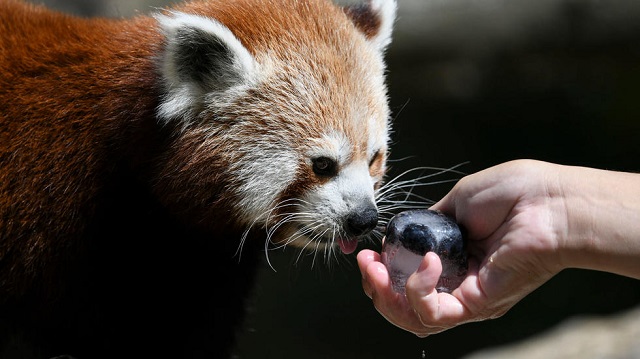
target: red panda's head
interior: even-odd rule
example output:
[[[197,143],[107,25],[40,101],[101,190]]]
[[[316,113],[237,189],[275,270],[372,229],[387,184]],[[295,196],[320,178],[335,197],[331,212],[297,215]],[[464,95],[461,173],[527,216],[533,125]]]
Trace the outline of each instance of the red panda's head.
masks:
[[[376,225],[378,216],[375,192],[383,179],[389,139],[389,112],[384,75],[383,54],[389,43],[396,9],[395,0],[371,0],[366,3],[343,8],[327,0],[283,1],[265,0],[212,0],[188,4],[156,17],[165,38],[163,54],[158,60],[164,94],[158,109],[158,117],[164,125],[175,129],[175,138],[157,180],[157,189],[166,202],[189,219],[204,225],[213,223],[246,228],[265,227],[272,242],[316,249],[323,248],[331,250],[338,244],[345,254],[354,251],[358,237],[368,234]]]

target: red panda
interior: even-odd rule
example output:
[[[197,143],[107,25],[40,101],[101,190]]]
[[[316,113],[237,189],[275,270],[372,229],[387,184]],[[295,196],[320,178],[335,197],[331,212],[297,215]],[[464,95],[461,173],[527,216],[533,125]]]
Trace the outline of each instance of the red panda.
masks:
[[[383,56],[390,42],[396,7],[395,0],[370,0],[363,4],[339,6],[327,0],[203,0],[190,2],[129,19],[87,19],[70,16],[17,0],[0,0],[0,357],[11,357],[20,345],[21,357],[49,357],[66,354],[82,358],[145,357],[219,357],[228,355],[243,312],[243,300],[251,286],[258,255],[265,243],[324,251],[330,258],[338,249],[347,254],[355,250],[359,238],[369,233],[377,223],[376,191],[386,171],[390,126]]]

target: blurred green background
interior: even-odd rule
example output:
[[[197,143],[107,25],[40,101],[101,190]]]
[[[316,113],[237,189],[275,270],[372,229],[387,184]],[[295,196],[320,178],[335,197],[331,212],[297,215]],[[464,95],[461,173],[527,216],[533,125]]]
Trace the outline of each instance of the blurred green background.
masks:
[[[387,54],[390,97],[394,126],[390,179],[410,168],[427,166],[446,168],[462,165],[456,169],[468,174],[510,159],[531,158],[567,164],[637,172],[640,168],[640,6],[639,0],[399,0],[399,15],[392,45]],[[265,259],[249,307],[245,326],[240,330],[236,354],[237,358],[460,358],[484,348],[516,342],[534,336],[574,316],[616,314],[640,304],[640,281],[604,273],[581,270],[566,270],[517,305],[502,318],[485,322],[468,324],[422,340],[395,327],[380,316],[362,290],[354,256],[328,266],[291,250],[269,252],[272,269]],[[122,17],[153,11],[153,7],[164,6],[168,1],[49,0],[51,6],[77,14]],[[452,181],[416,188],[416,194],[436,201],[452,187]],[[432,177],[433,182],[461,178],[458,173],[446,173]],[[367,243],[363,247],[379,249],[379,243]],[[424,174],[438,172],[426,169]]]

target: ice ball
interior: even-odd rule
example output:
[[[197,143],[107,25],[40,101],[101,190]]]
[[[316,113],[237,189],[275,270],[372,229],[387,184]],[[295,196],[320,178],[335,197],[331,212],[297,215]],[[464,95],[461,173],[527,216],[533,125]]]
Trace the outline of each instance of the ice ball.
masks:
[[[436,291],[449,293],[459,286],[466,275],[468,266],[466,248],[466,240],[461,229],[453,219],[438,211],[424,209],[402,211],[392,218],[387,227],[381,255],[383,264],[387,267],[394,291],[404,294],[406,282],[409,276],[417,270],[425,254],[429,252],[435,252],[439,257],[442,263],[442,273],[436,286]]]

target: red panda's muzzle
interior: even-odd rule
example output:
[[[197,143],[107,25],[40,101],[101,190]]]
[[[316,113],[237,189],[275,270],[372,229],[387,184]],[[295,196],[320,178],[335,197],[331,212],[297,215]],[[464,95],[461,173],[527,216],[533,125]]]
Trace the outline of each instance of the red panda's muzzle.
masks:
[[[351,254],[356,250],[358,243],[358,237],[368,234],[378,225],[378,212],[376,206],[372,203],[363,209],[360,209],[355,211],[347,217],[345,225],[345,230],[349,236],[347,237],[340,237],[336,239],[339,247],[344,254]]]

